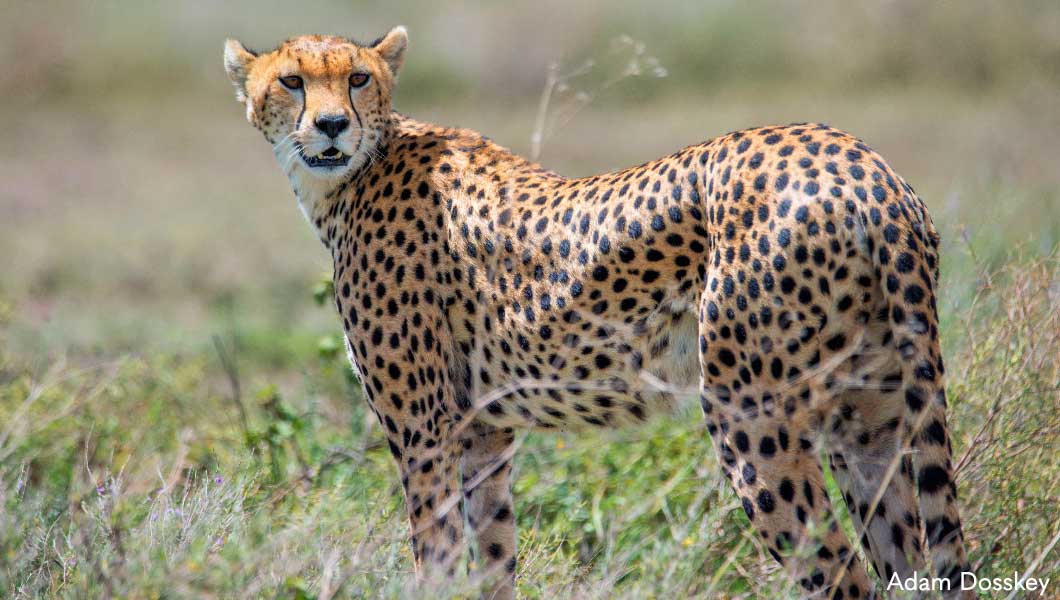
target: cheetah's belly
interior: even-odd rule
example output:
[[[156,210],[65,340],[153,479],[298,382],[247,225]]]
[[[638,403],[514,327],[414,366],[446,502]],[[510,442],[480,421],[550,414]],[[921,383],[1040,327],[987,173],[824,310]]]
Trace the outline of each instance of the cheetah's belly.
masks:
[[[473,352],[469,358],[473,366],[476,355],[480,366],[471,368],[471,373],[480,373],[468,395],[477,409],[475,418],[495,426],[559,430],[574,430],[586,427],[623,427],[641,422],[654,415],[671,413],[676,407],[697,398],[700,375],[697,345],[697,319],[690,305],[682,304],[659,309],[650,317],[635,325],[623,327],[617,326],[606,336],[601,336],[601,324],[569,326],[545,340],[529,338],[523,348],[501,349],[500,356]]]

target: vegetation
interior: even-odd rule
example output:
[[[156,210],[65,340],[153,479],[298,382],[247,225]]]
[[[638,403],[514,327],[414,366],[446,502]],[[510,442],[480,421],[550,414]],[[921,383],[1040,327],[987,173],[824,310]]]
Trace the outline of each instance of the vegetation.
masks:
[[[7,353],[0,364],[0,533],[0,585],[21,595],[154,597],[233,596],[328,597],[407,596],[411,577],[405,522],[391,462],[378,429],[369,426],[355,386],[327,340],[321,346],[296,405],[269,386],[244,399],[238,370],[251,342],[238,336],[212,354],[116,358],[77,367],[60,363],[38,372]],[[786,582],[760,548],[713,461],[709,442],[694,418],[661,420],[641,430],[572,436],[531,435],[522,441],[516,486],[521,525],[520,591],[528,597],[619,595],[631,597],[713,594],[769,597]],[[973,559],[984,575],[1002,575],[1034,565],[1038,576],[1060,576],[1060,556],[1046,552],[1056,541],[1060,491],[1060,259],[1012,259],[999,269],[984,269],[971,304],[946,339],[950,352],[950,390],[964,514]]]
[[[539,150],[544,164],[573,175],[634,163],[732,129],[771,122],[822,120],[859,134],[891,161],[928,201],[944,239],[940,308],[960,497],[972,559],[983,576],[1008,576],[1014,570],[1060,581],[1060,151],[1055,132],[1060,130],[1060,7],[1050,2],[848,3],[831,0],[800,9],[721,2],[693,15],[684,3],[655,2],[648,12],[629,3],[539,13],[532,5],[450,9],[419,2],[407,13],[341,4],[256,11],[257,4],[229,3],[206,15],[172,4],[96,3],[92,10],[51,1],[35,4],[5,25],[3,54],[19,66],[0,75],[12,94],[0,109],[0,125],[17,143],[0,147],[0,254],[11,258],[0,272],[0,595],[7,597],[426,597],[471,595],[475,581],[459,580],[446,590],[414,590],[405,517],[392,461],[334,337],[339,326],[328,299],[327,258],[302,221],[265,145],[243,121],[220,66],[220,39],[233,34],[260,46],[306,30],[373,36],[399,21],[409,25],[413,44],[397,100],[402,111],[480,130],[521,151]],[[693,409],[633,431],[523,436],[515,462],[520,538],[519,593],[524,597],[798,597],[757,541],[714,461],[714,451]],[[644,76],[612,82],[628,62],[607,44],[623,32],[645,41]],[[539,96],[552,61],[559,61],[552,119],[539,119]],[[530,133],[540,120],[546,132],[537,148]],[[578,67],[590,56],[598,62],[583,74]]]

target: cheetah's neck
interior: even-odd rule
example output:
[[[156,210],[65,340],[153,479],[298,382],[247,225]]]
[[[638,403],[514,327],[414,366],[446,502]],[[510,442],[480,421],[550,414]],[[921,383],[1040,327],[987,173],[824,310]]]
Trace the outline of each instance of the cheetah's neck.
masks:
[[[343,202],[373,189],[377,181],[384,180],[389,169],[402,162],[410,147],[430,148],[444,146],[445,166],[433,164],[422,167],[430,174],[431,190],[441,194],[440,203],[446,202],[452,179],[460,179],[466,185],[494,191],[506,199],[511,190],[496,177],[496,173],[504,171],[506,180],[513,180],[525,175],[544,175],[557,181],[567,180],[496,144],[475,131],[450,128],[414,119],[394,112],[387,127],[375,145],[374,159],[352,168],[350,176],[340,180],[321,180],[299,169],[288,174],[302,212],[322,243],[334,254],[337,250],[334,245],[346,228],[338,214]],[[486,150],[479,155],[491,157],[489,165],[475,164],[472,154]]]

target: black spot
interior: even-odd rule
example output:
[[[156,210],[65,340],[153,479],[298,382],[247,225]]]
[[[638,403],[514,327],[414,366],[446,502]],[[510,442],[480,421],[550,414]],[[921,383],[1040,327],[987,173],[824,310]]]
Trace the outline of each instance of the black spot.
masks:
[[[890,223],[885,226],[883,231],[884,237],[887,242],[892,244],[898,242],[900,235],[899,229],[892,223]]]
[[[840,312],[844,312],[849,309],[853,305],[853,301],[852,297],[848,295],[844,295],[837,304],[837,307]]]
[[[904,533],[901,527],[898,523],[892,523],[891,528],[891,540],[895,547],[900,549],[904,547]]]
[[[709,301],[707,307],[708,318],[713,322],[717,321],[719,317],[719,309],[716,303],[712,301]]]
[[[941,446],[946,444],[946,439],[947,437],[945,428],[939,420],[933,420],[931,424],[925,429],[924,437],[931,442]]]
[[[721,349],[718,353],[718,358],[720,362],[727,366],[731,367],[735,365],[736,361],[734,354],[730,350],[726,349]]]
[[[777,192],[781,192],[787,187],[789,179],[787,173],[781,173],[776,179],[774,183],[774,187]],[[785,216],[782,213],[781,216]]]
[[[950,539],[959,533],[959,527],[957,524],[945,517],[941,517],[937,519],[926,520],[925,527],[929,546],[936,546]]]
[[[738,450],[742,453],[749,451],[750,447],[750,443],[749,438],[745,432],[739,429],[734,435],[734,442]]]
[[[876,201],[882,203],[886,198],[886,191],[882,186],[878,185],[874,185],[872,189],[872,194]]]
[[[950,478],[947,470],[940,466],[936,465],[928,465],[921,469],[918,478],[918,484],[920,492],[931,494],[936,493],[948,486],[950,482]]]
[[[828,340],[827,339],[826,345],[830,350],[835,351],[841,350],[844,346],[846,342],[844,334],[837,334]]]
[[[776,451],[776,444],[772,437],[766,436],[760,440],[759,449],[760,454],[765,457],[771,457],[775,455]]]
[[[754,187],[757,192],[763,192],[765,189],[767,178],[765,173],[761,173],[755,178],[754,183]]]
[[[923,288],[916,284],[909,284],[904,291],[904,297],[906,301],[912,304],[918,304],[923,300],[924,296]]]
[[[793,500],[795,493],[794,485],[790,479],[784,478],[780,485],[779,491],[783,500],[790,503]]]
[[[594,360],[595,365],[599,369],[606,369],[612,365],[612,359],[608,356],[604,354],[597,354]]]
[[[915,262],[911,254],[902,251],[898,256],[895,262],[896,269],[901,273],[907,273],[913,270]]]
[[[756,470],[753,464],[746,462],[742,470],[742,475],[745,485],[753,485],[757,479],[757,475]]]
[[[922,394],[917,387],[909,387],[905,393],[905,398],[907,406],[914,412],[918,412],[924,407],[924,400]]]
[[[762,489],[758,495],[756,501],[758,508],[764,513],[772,513],[775,509],[775,501],[771,492],[766,489]]]
[[[503,547],[498,543],[493,543],[488,546],[488,553],[492,560],[496,560],[500,559],[503,555]]]

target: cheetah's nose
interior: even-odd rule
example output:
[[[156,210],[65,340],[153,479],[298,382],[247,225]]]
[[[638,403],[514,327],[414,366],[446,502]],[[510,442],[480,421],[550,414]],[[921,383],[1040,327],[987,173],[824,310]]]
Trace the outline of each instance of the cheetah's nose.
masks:
[[[337,137],[349,124],[349,119],[343,115],[323,115],[318,117],[314,122],[317,128],[332,138]]]

